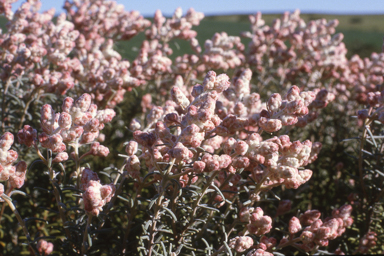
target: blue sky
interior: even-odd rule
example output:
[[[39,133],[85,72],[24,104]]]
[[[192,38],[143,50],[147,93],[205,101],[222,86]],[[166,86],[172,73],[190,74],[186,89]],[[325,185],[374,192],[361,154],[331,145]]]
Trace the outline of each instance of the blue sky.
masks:
[[[228,14],[248,14],[260,11],[266,13],[281,13],[285,11],[292,11],[296,9],[300,9],[302,13],[315,13],[338,14],[384,14],[384,0],[223,0],[219,1],[215,0],[142,0],[117,0],[117,2],[124,5],[126,10],[136,10],[145,16],[153,16],[154,12],[159,8],[165,15],[171,15],[176,8],[180,7],[185,11],[191,7],[198,11],[204,12],[205,15]],[[57,12],[62,12],[62,7],[65,0],[42,0],[42,11],[54,7]],[[16,8],[24,0],[20,0],[13,6]]]

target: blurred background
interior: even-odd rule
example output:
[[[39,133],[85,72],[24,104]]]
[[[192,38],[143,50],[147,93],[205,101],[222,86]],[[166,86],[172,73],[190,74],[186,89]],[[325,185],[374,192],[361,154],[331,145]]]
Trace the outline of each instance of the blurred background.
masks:
[[[199,33],[197,38],[202,45],[206,39],[210,39],[215,32],[225,31],[230,35],[238,36],[241,31],[249,31],[248,15],[261,11],[267,25],[270,25],[273,19],[281,16],[284,11],[293,11],[298,8],[302,13],[301,17],[306,21],[323,18],[329,20],[337,18],[340,22],[336,32],[340,32],[344,34],[344,41],[348,50],[347,58],[354,54],[358,54],[363,57],[368,57],[373,52],[382,52],[382,47],[384,32],[384,0],[323,0],[319,1],[297,0],[293,1],[279,0],[266,1],[256,0],[237,0],[236,3],[232,0],[211,1],[203,0],[168,0],[164,1],[152,0],[131,1],[127,0],[116,0],[117,3],[124,5],[126,10],[138,10],[145,18],[151,18],[157,9],[161,10],[164,16],[171,16],[177,7],[181,7],[185,13],[191,6],[197,11],[204,13],[206,17],[202,22],[200,26],[194,29]],[[124,57],[130,60],[136,56],[135,52],[140,45],[139,43],[144,39],[143,33],[132,39],[129,45],[124,45],[118,44],[118,47]],[[42,4],[42,11],[52,8],[56,8],[56,13],[61,13],[64,0],[41,0]],[[15,11],[24,1],[20,0],[12,6]],[[184,48],[183,43],[179,47]]]
[[[127,10],[136,10],[146,17],[151,17],[158,8],[166,15],[171,15],[176,8],[180,7],[186,10],[192,6],[195,10],[203,12],[207,15],[249,14],[259,11],[266,13],[280,13],[286,11],[293,11],[298,8],[304,13],[339,14],[384,14],[384,0],[323,0],[319,1],[297,0],[293,1],[279,0],[266,1],[256,0],[237,0],[236,3],[232,0],[211,1],[201,0],[186,0],[182,1],[176,0],[168,0],[164,1],[152,0],[133,1],[129,0],[117,0],[116,2],[125,6]],[[43,9],[55,8],[57,12],[60,11],[65,0],[41,0]],[[24,1],[19,1],[14,6],[15,10]]]

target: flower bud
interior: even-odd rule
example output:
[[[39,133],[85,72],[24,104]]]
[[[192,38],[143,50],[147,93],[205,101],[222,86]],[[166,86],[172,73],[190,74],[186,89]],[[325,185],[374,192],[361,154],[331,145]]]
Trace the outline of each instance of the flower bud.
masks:
[[[270,119],[263,117],[262,116],[259,120],[259,124],[260,128],[261,128],[267,132],[271,133],[280,130],[282,127],[282,122],[278,119]]]
[[[300,99],[300,89],[295,85],[291,87],[288,91],[285,98],[289,101],[293,101],[297,99]]]
[[[133,131],[136,131],[141,129],[141,126],[140,122],[136,119],[132,119],[132,120],[129,126],[129,129]]]
[[[267,103],[267,108],[268,106],[269,111],[273,112],[277,112],[279,109],[282,103],[282,99],[280,94],[276,93],[275,93],[271,95]]]
[[[147,116],[147,119],[149,123],[150,123],[154,122],[158,120],[163,116],[164,112],[163,108],[158,106],[156,106],[152,107],[152,108]]]
[[[125,148],[125,151],[129,157],[130,156],[136,154],[138,149],[138,143],[135,141],[129,141]]]
[[[155,143],[156,139],[156,136],[152,133],[145,132],[139,131],[135,131],[133,134],[134,139],[141,145],[148,148],[153,146],[152,145]]]
[[[283,200],[279,201],[279,206],[278,206],[276,215],[282,215],[290,211],[291,209],[292,202],[289,200]]]
[[[141,166],[139,158],[135,155],[132,155],[128,160],[125,168],[130,176],[135,179],[139,179],[140,175],[140,172]]]
[[[235,249],[236,252],[243,252],[251,247],[254,243],[252,238],[247,236],[238,236],[236,237],[231,239],[229,242],[228,246],[233,249]]]
[[[254,210],[254,208],[252,207],[243,207],[240,211],[239,215],[239,219],[240,221],[245,223],[249,223],[251,214]]]
[[[195,161],[193,165],[193,171],[197,173],[200,173],[204,171],[206,165],[205,162],[201,161]]]
[[[70,128],[72,123],[72,119],[71,115],[65,112],[62,112],[60,115],[58,122],[59,127],[63,129],[68,129]]]
[[[315,221],[320,218],[321,214],[318,210],[309,210],[300,216],[300,222],[305,226],[307,226],[311,224]]]
[[[81,188],[84,192],[86,190],[88,183],[91,180],[98,181],[100,180],[97,174],[98,173],[93,172],[92,170],[88,168],[83,168],[81,172]]]
[[[246,142],[242,141],[237,141],[234,147],[235,151],[236,154],[239,155],[245,155],[247,152],[249,148],[249,146]]]
[[[99,120],[101,124],[102,123],[110,123],[114,116],[115,118],[116,112],[112,109],[104,109],[106,110],[101,110],[97,111],[95,118]]]
[[[90,95],[86,93],[82,95],[75,101],[74,105],[78,108],[79,108],[81,112],[86,112],[89,108],[91,104],[91,95]]]
[[[191,95],[196,98],[197,97],[201,94],[203,93],[204,89],[205,88],[201,85],[198,84],[194,86],[192,91]]]
[[[169,152],[170,156],[176,158],[176,161],[182,161],[190,159],[192,156],[193,158],[193,153],[186,147],[181,143],[179,141]]]
[[[15,167],[15,171],[9,178],[10,185],[14,188],[20,188],[24,185],[25,177],[27,169],[27,165],[24,161],[20,161]]]
[[[171,97],[173,101],[179,105],[182,109],[186,109],[189,106],[190,102],[184,94],[179,88],[175,86],[171,90]]]
[[[28,125],[24,125],[24,128],[18,132],[17,136],[20,144],[24,144],[29,147],[33,145],[36,140],[37,136],[37,131],[30,126]]]
[[[52,243],[45,241],[47,240],[40,239],[36,246],[39,253],[43,255],[48,255],[52,253],[54,246]]]
[[[294,234],[300,231],[302,227],[301,226],[299,219],[296,217],[292,217],[290,221],[289,222],[289,232],[290,234]]]
[[[108,156],[109,152],[109,149],[106,147],[102,145],[101,146],[99,142],[93,142],[91,146],[90,153],[95,156],[105,157]]]
[[[303,231],[301,235],[300,236],[301,240],[303,243],[304,244],[308,244],[308,243],[312,242],[315,237],[315,235],[310,231]]]
[[[62,152],[58,154],[57,154],[55,158],[52,161],[52,163],[58,163],[68,160],[68,154],[66,152]]]

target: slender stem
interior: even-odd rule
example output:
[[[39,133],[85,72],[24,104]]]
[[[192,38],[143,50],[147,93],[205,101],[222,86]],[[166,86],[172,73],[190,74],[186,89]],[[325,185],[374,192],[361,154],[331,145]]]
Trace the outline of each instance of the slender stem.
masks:
[[[367,129],[369,129],[369,126],[371,122],[371,119],[367,118],[364,122],[364,129],[363,134],[360,141],[359,150],[359,158],[358,162],[359,174],[360,185],[363,193],[364,199],[368,199],[367,196],[367,195],[364,182],[363,169],[363,150],[367,134]],[[371,113],[373,109],[371,106],[367,114],[371,114]]]
[[[78,161],[80,161],[87,156],[92,154],[90,151],[85,153],[79,158],[78,157]]]
[[[87,224],[83,236],[83,245],[82,245],[82,252],[81,252],[81,255],[86,255],[86,253],[88,249],[88,247],[89,246],[87,242],[87,238],[88,238],[88,230],[90,228],[90,224],[91,224],[92,218],[94,216],[92,214],[88,214]],[[86,246],[86,243],[88,246]]]
[[[367,134],[367,129],[365,126],[364,129],[363,134],[360,141],[359,152],[359,162],[358,160],[359,174],[360,186],[362,190],[364,198],[367,198],[367,196],[365,188],[363,173],[363,152],[364,144]]]
[[[148,246],[148,255],[151,256],[152,254],[153,247],[154,243],[155,233],[157,220],[159,217],[161,207],[165,189],[163,187],[162,190],[158,198],[157,202],[155,206],[155,210],[153,220],[152,218],[152,223],[150,231],[150,240]],[[165,185],[167,184],[162,184]]]
[[[112,93],[106,102],[105,101],[104,108],[107,108],[109,103],[113,98],[114,96],[115,98],[116,92],[117,91],[112,89],[112,91],[111,89]]]
[[[59,212],[60,217],[63,223],[64,229],[68,240],[71,236],[70,235],[69,229],[66,227],[65,226],[66,220],[66,216],[62,206],[60,205],[62,204],[60,195],[59,191],[55,185],[56,178],[55,177],[52,167],[49,167],[50,179],[53,189],[54,194]]]
[[[35,88],[37,89],[33,90],[29,97],[29,98],[25,105],[22,116],[21,116],[19,125],[18,129],[20,130],[21,129],[25,119],[26,114],[28,110],[30,104],[34,99],[34,97],[33,97],[35,93],[41,89],[42,88]]]
[[[12,185],[11,187],[9,180],[7,183],[7,190],[5,194],[6,194],[8,197],[13,189]],[[1,209],[0,216],[0,225],[1,223],[1,219],[5,209],[6,205],[7,204],[3,204]]]
[[[257,184],[255,189],[252,194],[255,195],[251,197],[252,205],[255,201],[256,197],[260,192],[262,188],[262,185],[267,178],[269,173],[268,171],[267,173],[267,169],[266,171],[260,182]]]
[[[206,190],[210,187],[212,182],[216,176],[219,172],[220,171],[214,171],[209,179],[200,193],[199,197],[198,199],[194,201],[194,203],[192,207],[193,208],[193,212],[191,216],[191,220],[180,233],[177,243],[180,244],[183,239],[183,235],[194,222],[195,218],[196,218],[197,208],[201,200],[205,194]]]
[[[216,256],[217,255],[225,249],[225,247],[223,244],[216,252],[210,255],[211,256]]]
[[[114,195],[108,204],[107,207],[104,212],[103,220],[100,224],[98,228],[98,229],[102,228],[105,222],[105,220],[110,210],[113,206],[115,201],[116,201],[117,196],[120,195],[121,192],[123,188],[123,185],[126,179],[126,177],[124,176],[117,189]],[[124,163],[120,170],[120,171],[115,179],[114,184],[115,186],[120,176],[124,169],[126,164]]]
[[[152,220],[152,224],[150,230],[150,240],[148,246],[148,255],[151,256],[152,254],[154,242],[157,221],[160,215],[161,206],[162,204],[166,186],[169,180],[170,176],[169,174],[173,167],[176,159],[174,158],[173,158],[167,170],[165,170],[160,187],[160,192],[155,207],[154,216]]]
[[[34,246],[27,228],[24,221],[21,217],[16,208],[8,196],[4,196],[4,193],[1,197],[9,206],[15,215],[18,220],[19,223],[22,227],[24,233],[29,243],[29,245],[32,250],[34,255],[40,255],[35,246]]]
[[[219,172],[220,171],[214,171],[209,179],[201,192],[200,196],[199,196],[198,200],[195,201],[193,207],[193,212],[192,216],[194,217],[196,215],[197,207],[200,203],[200,202],[205,194],[207,189],[211,186],[211,184],[216,176]]]
[[[39,149],[37,144],[35,143],[34,142],[34,146],[39,157],[43,162],[45,165],[48,165],[48,163],[44,156],[42,155]]]
[[[275,251],[276,251],[284,247],[289,246],[297,242],[300,242],[301,240],[301,238],[299,237],[296,238],[291,240],[286,243],[283,244],[276,247]]]
[[[188,169],[187,170],[180,173],[169,176],[170,179],[174,179],[179,178],[179,177],[189,173],[192,173],[192,168]]]

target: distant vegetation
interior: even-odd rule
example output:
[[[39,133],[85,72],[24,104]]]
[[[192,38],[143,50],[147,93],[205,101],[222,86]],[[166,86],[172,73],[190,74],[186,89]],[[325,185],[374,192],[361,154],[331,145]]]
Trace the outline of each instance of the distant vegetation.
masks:
[[[324,18],[327,20],[338,19],[340,23],[336,31],[344,34],[344,41],[348,50],[347,56],[350,58],[353,54],[358,54],[362,57],[369,57],[372,52],[381,52],[384,33],[384,15],[335,15],[313,14],[301,14],[301,17],[306,21]],[[225,31],[230,35],[238,36],[241,31],[250,31],[250,24],[248,21],[248,15],[227,15],[223,16],[210,16],[206,17],[202,20],[201,25],[195,28],[198,33],[197,38],[202,46],[204,41],[211,38],[216,31]],[[137,56],[137,51],[140,47],[140,43],[145,37],[142,33],[128,42],[118,43],[118,48],[123,57],[132,60]],[[279,18],[282,14],[263,14],[263,18],[266,22],[269,26],[275,18]],[[192,53],[192,52],[186,41],[177,42],[181,52]],[[173,55],[180,55],[179,51],[178,53]],[[247,43],[246,39],[243,43]]]
[[[344,42],[348,51],[347,58],[357,53],[362,57],[369,57],[372,52],[381,52],[382,48],[384,33],[384,15],[336,15],[314,14],[301,14],[301,17],[306,21],[324,18],[327,20],[338,19],[340,22],[336,31],[344,34]],[[248,21],[248,15],[223,15],[221,16],[208,16],[203,19],[200,26],[194,28],[198,33],[197,38],[202,46],[206,40],[211,38],[216,31],[224,31],[231,35],[238,36],[241,31],[250,31],[250,24]],[[132,61],[137,55],[141,43],[145,37],[143,32],[129,41],[125,42],[117,43],[118,49],[122,56]],[[180,52],[192,53],[188,43],[180,40],[177,47],[171,47],[175,49],[175,55],[180,55]],[[282,14],[263,14],[263,18],[266,22],[269,26],[275,18],[279,18]],[[6,22],[5,17],[0,17],[0,28],[4,31]],[[245,39],[243,43],[248,43]]]

